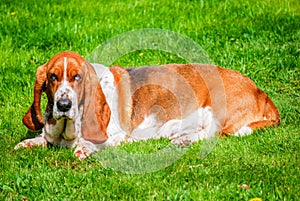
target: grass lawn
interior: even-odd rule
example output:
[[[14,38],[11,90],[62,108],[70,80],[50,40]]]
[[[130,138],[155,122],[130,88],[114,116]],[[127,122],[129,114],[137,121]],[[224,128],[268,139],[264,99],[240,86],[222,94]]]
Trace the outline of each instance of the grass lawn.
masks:
[[[245,0],[169,1],[165,0],[153,1],[137,1],[129,0],[121,1],[95,0],[85,1],[47,0],[31,1],[3,0],[0,4],[0,146],[0,200],[227,200],[248,200],[259,197],[263,200],[300,200],[299,158],[300,120],[300,3],[296,0]],[[207,53],[215,64],[236,70],[250,77],[262,89],[268,94],[280,110],[282,120],[279,127],[256,131],[252,135],[240,138],[230,137],[220,139],[206,157],[201,156],[202,141],[193,145],[179,159],[167,167],[154,172],[142,174],[129,174],[105,166],[93,157],[81,162],[73,154],[73,150],[54,147],[13,150],[14,146],[23,139],[37,135],[28,131],[21,121],[23,116],[32,102],[32,94],[36,69],[60,51],[73,50],[86,57],[99,45],[113,37],[126,32],[144,28],[154,28],[173,31],[193,40]],[[137,50],[118,59],[115,63],[124,66],[133,66],[184,62],[178,55],[156,50]],[[153,153],[168,145],[168,141],[162,139],[123,145],[119,149],[128,153],[143,154]]]

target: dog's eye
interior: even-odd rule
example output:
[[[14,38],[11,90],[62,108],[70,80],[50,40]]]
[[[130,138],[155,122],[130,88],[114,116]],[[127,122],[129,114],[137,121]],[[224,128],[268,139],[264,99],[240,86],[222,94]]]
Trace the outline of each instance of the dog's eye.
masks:
[[[50,79],[53,81],[57,81],[58,79],[57,75],[55,75],[54,73],[50,75]]]
[[[74,76],[74,80],[77,81],[79,81],[81,78],[82,77],[78,74]]]

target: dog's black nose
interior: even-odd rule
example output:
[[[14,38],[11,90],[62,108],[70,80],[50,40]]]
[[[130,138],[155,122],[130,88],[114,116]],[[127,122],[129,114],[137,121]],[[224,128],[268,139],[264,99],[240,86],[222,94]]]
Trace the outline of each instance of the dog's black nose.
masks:
[[[57,103],[57,107],[60,111],[65,112],[69,111],[72,106],[72,101],[68,99],[62,99],[64,98],[60,99]]]

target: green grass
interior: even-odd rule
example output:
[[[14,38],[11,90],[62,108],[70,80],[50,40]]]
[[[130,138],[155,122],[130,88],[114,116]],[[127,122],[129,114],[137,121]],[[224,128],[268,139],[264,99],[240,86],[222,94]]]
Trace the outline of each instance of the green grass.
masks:
[[[5,0],[0,3],[0,147],[0,200],[75,200],[79,199],[92,200],[249,200],[256,197],[266,200],[299,200],[299,176],[300,88],[300,5],[298,1],[278,0],[270,0],[186,1],[106,1],[51,1],[13,1]],[[220,140],[206,158],[200,157],[202,142],[192,145],[180,159],[170,166],[155,172],[144,174],[127,174],[104,167],[92,157],[82,162],[75,158],[71,150],[52,147],[16,151],[12,148],[23,139],[37,135],[28,131],[22,124],[21,120],[31,103],[36,68],[50,59],[55,53],[66,50],[76,51],[85,56],[91,52],[100,44],[117,35],[125,32],[143,28],[157,28],[174,31],[193,40],[202,47],[217,65],[237,70],[248,76],[271,97],[280,110],[282,121],[279,127],[256,131],[252,135],[241,138],[228,137]],[[184,62],[181,58],[166,52],[144,50],[128,54],[116,61],[120,66],[131,66]],[[123,145],[119,148],[129,153],[152,153],[169,144],[164,140],[151,140],[149,141]],[[250,189],[240,188],[239,184],[250,184]]]

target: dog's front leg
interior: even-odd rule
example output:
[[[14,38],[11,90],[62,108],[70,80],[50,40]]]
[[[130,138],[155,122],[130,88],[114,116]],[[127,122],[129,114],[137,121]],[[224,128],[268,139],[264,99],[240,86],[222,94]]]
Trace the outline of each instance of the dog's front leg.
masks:
[[[34,138],[24,140],[16,145],[14,148],[14,149],[25,148],[30,148],[36,146],[41,146],[43,147],[47,146],[47,141],[44,136],[43,134],[40,135]]]

